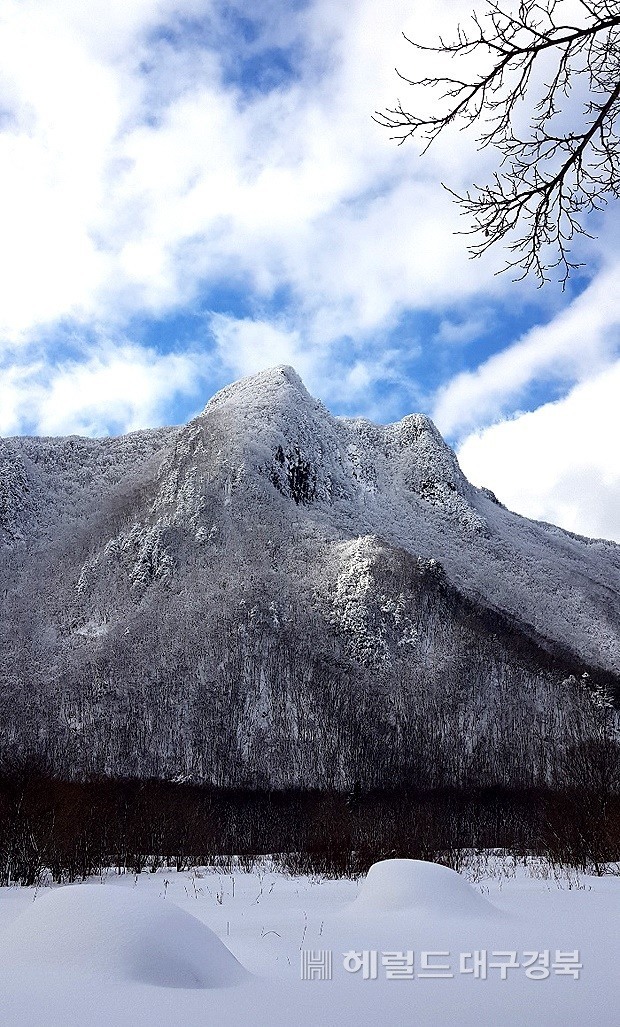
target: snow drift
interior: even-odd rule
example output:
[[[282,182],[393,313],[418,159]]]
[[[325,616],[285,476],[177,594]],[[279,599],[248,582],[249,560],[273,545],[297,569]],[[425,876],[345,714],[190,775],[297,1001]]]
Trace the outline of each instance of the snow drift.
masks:
[[[39,896],[29,909],[9,925],[0,937],[0,963],[12,962],[52,969],[56,967],[86,974],[170,988],[218,989],[237,985],[250,976],[210,928],[171,902],[138,892],[92,884],[61,887]]]
[[[372,865],[361,885],[359,894],[349,908],[352,913],[368,914],[408,912],[434,918],[439,921],[443,918],[496,918],[500,916],[499,911],[470,885],[460,874],[445,866],[427,861],[408,859],[389,859]]]

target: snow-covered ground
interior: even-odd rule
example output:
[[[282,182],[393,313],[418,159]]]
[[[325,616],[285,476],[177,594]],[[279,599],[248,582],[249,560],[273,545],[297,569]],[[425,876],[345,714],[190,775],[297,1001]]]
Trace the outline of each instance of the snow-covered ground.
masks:
[[[547,1025],[609,1027],[618,1023],[617,970],[620,947],[620,877],[550,876],[542,864],[519,865],[508,856],[469,860],[460,874],[435,864],[399,859],[376,864],[361,883],[285,876],[268,863],[248,874],[235,864],[225,869],[163,870],[134,877],[110,874],[85,884],[40,889],[0,888],[0,1022],[4,1025],[228,1025],[449,1025]]]

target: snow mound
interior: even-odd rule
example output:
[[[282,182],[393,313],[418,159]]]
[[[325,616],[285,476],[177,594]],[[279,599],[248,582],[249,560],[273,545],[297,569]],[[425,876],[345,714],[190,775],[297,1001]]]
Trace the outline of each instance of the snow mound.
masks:
[[[445,866],[426,861],[407,859],[391,859],[376,863],[371,866],[350,909],[362,913],[375,913],[385,911],[413,911],[439,918],[450,917],[496,917],[500,912],[473,888],[460,874]]]
[[[235,985],[250,976],[216,935],[203,923],[171,902],[132,891],[99,885],[87,884],[60,888],[40,897],[0,935],[0,962],[4,964],[16,961],[51,969],[58,967],[130,981],[171,988],[220,988]]]

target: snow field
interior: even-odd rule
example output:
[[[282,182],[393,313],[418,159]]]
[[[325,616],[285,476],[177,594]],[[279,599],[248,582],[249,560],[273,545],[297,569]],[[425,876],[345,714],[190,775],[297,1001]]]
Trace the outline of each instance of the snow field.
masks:
[[[540,865],[520,866],[508,857],[497,857],[469,877],[422,861],[390,860],[373,866],[362,882],[288,877],[265,864],[251,872],[205,868],[179,873],[167,870],[135,877],[110,874],[97,881],[51,889],[0,889],[0,1022],[8,1027],[148,1025],[296,1025],[390,1025],[489,1027],[517,1025],[616,1027],[616,984],[619,949],[620,877],[548,877]],[[332,979],[301,980],[300,966],[305,949],[316,959],[331,952]],[[580,951],[578,974],[553,970],[557,952]],[[524,965],[532,951],[541,957],[534,962],[548,976],[529,976]],[[390,966],[406,966],[411,951],[412,974],[398,979],[388,973]],[[436,968],[446,964],[451,974],[424,976],[424,967]]]

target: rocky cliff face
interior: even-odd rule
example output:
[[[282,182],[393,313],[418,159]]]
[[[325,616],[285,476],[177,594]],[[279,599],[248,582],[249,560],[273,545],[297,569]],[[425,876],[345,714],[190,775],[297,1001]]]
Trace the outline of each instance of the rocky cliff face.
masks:
[[[543,747],[589,725],[600,696],[596,686],[614,690],[620,677],[620,546],[589,540],[517,516],[465,479],[453,454],[428,418],[415,414],[390,427],[334,417],[309,395],[292,368],[279,367],[231,385],[212,398],[201,415],[187,425],[112,439],[8,439],[0,442],[1,703],[4,754],[34,750],[61,772],[175,776],[233,784],[347,786],[356,779],[379,784],[411,777],[423,784],[451,781],[539,780],[553,771]]]

